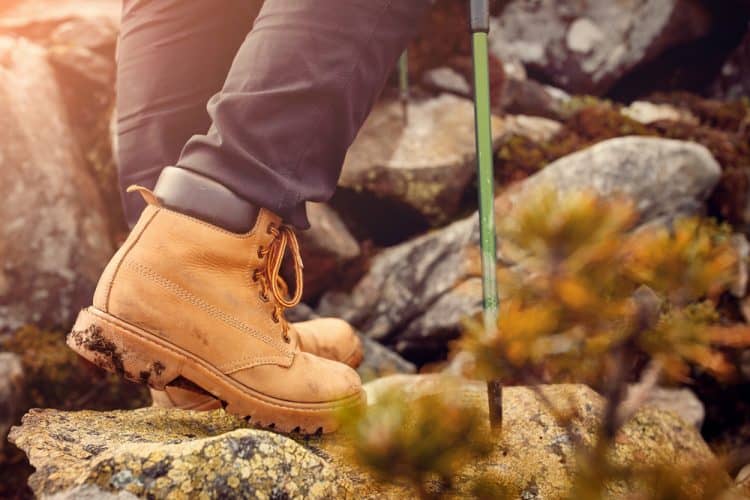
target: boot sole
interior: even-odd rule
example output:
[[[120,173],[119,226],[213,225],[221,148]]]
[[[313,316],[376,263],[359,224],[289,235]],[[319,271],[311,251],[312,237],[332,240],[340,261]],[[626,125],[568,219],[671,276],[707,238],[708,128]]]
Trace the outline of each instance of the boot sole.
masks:
[[[104,369],[118,374],[131,381],[146,384],[156,390],[162,390],[169,385],[193,384],[205,390],[221,402],[227,412],[243,417],[257,426],[289,433],[315,434],[333,432],[339,427],[338,414],[346,409],[360,407],[366,403],[365,391],[339,400],[322,403],[296,403],[272,397],[254,390],[224,374],[208,362],[149,332],[90,306],[80,311],[72,331],[67,336],[67,345],[87,360]]]

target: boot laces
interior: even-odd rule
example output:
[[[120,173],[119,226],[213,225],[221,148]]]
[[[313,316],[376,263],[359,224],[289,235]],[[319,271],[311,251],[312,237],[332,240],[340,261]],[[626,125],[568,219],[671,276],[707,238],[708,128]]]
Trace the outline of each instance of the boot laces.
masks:
[[[294,232],[289,226],[270,223],[267,227],[267,232],[274,237],[268,247],[259,247],[258,256],[265,259],[266,264],[265,273],[257,269],[253,274],[253,280],[259,282],[261,286],[260,298],[267,302],[273,299],[274,307],[272,317],[275,322],[282,324],[284,340],[290,343],[289,326],[283,315],[284,309],[294,307],[300,302],[303,291],[303,266],[298,241]],[[290,297],[288,286],[280,275],[280,271],[287,248],[291,251],[295,277],[295,293]]]

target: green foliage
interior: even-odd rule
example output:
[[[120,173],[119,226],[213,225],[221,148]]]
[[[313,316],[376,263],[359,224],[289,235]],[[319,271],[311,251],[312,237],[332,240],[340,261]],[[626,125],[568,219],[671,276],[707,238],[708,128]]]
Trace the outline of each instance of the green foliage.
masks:
[[[594,449],[579,449],[573,489],[568,497],[585,500],[602,498],[611,486],[625,482],[638,493],[627,498],[648,499],[691,498],[730,498],[720,463],[700,465],[716,469],[709,477],[698,477],[695,470],[678,469],[670,464],[658,467],[621,466],[613,462],[610,452],[620,429],[637,408],[628,408],[625,400],[627,384],[644,376],[644,360],[651,360],[650,375],[684,381],[695,367],[720,378],[732,375],[732,365],[724,359],[720,346],[750,346],[750,330],[744,326],[722,327],[715,306],[719,296],[731,285],[739,259],[730,242],[730,229],[706,219],[688,218],[673,221],[670,227],[649,225],[635,229],[639,214],[628,200],[614,197],[605,199],[590,193],[561,194],[551,190],[541,190],[526,197],[500,225],[502,251],[514,264],[498,271],[502,296],[496,332],[489,334],[475,321],[456,347],[472,354],[476,377],[532,385],[549,382],[583,382],[599,389],[607,399]],[[350,415],[346,426],[355,438],[354,458],[384,478],[405,477],[417,487],[423,497],[438,494],[425,487],[430,477],[449,485],[458,472],[456,464],[483,453],[486,444],[478,430],[487,426],[447,397],[433,397],[411,403],[405,394],[393,394],[372,405],[365,414]],[[480,478],[470,489],[477,498],[517,498],[490,478]],[[575,417],[550,408],[562,427],[570,426]]]
[[[716,299],[732,282],[737,263],[727,228],[706,220],[688,218],[675,221],[670,228],[651,226],[632,231],[638,215],[628,200],[600,198],[590,193],[564,195],[544,189],[531,196],[499,227],[506,250],[519,258],[519,265],[499,272],[500,288],[507,293],[501,302],[496,335],[488,336],[475,325],[465,337],[462,346],[476,356],[479,376],[489,379],[498,378],[522,382],[563,381],[583,382],[598,387],[611,376],[615,364],[612,357],[625,348],[634,356],[643,353],[660,362],[667,374],[677,379],[686,378],[690,362],[719,375],[730,375],[731,367],[711,344],[712,330],[706,327],[718,318],[710,299]]]

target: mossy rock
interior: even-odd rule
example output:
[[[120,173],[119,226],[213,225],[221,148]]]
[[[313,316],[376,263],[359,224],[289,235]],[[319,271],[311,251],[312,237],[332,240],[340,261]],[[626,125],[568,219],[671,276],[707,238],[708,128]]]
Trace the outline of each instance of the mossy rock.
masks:
[[[64,409],[78,409],[82,408],[97,409],[136,408],[149,403],[150,399],[145,387],[133,384],[97,368],[80,357],[66,346],[64,332],[41,329],[29,324],[0,341],[0,350],[13,352],[21,356],[26,382],[26,397],[30,407],[50,407]]]
[[[517,181],[535,173],[553,161],[608,139],[631,135],[657,137],[694,142],[706,146],[722,167],[722,176],[708,203],[709,213],[742,228],[750,226],[750,99],[726,102],[701,98],[690,93],[681,92],[670,94],[655,94],[650,102],[668,104],[687,111],[699,119],[699,123],[665,120],[649,124],[643,124],[621,113],[621,105],[587,96],[572,99],[566,109],[566,119],[560,132],[547,141],[536,142],[518,135],[509,137],[497,153],[497,178],[501,184]]]
[[[415,492],[406,484],[379,481],[352,461],[346,435],[317,437],[286,436],[262,430],[250,429],[245,422],[218,410],[205,413],[147,408],[131,411],[90,412],[64,412],[53,410],[32,410],[11,434],[11,439],[27,453],[36,471],[29,481],[36,494],[42,496],[91,485],[105,492],[129,492],[140,497],[177,498],[200,498],[241,496],[259,498],[414,498]],[[458,498],[473,494],[479,480],[494,491],[514,492],[514,498],[564,498],[572,488],[577,454],[576,442],[590,448],[595,443],[603,400],[585,386],[562,385],[541,388],[541,394],[556,405],[575,407],[579,415],[571,425],[562,427],[534,388],[509,387],[504,390],[504,428],[497,434],[492,453],[485,459],[467,464],[456,471],[455,487],[448,492],[442,484],[429,484],[430,491]],[[697,431],[674,415],[651,409],[639,413],[620,433],[611,452],[614,462],[628,466],[704,466],[715,459]],[[369,399],[376,402],[381,392],[397,386],[405,390],[408,398],[443,390],[439,376],[396,376],[384,378],[367,385]],[[486,412],[486,389],[482,382],[464,382],[454,396],[453,400]],[[637,484],[624,481],[607,485],[607,494],[614,499],[633,491]],[[695,477],[690,486],[700,490],[702,482]],[[718,474],[718,479],[729,485],[729,476]]]

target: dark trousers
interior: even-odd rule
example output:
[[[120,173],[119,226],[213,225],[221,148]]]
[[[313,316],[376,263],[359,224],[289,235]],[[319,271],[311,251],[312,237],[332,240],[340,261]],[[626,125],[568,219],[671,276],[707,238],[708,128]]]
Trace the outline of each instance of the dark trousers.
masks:
[[[346,153],[407,42],[415,34],[431,0],[217,0],[124,0],[117,75],[118,159],[121,189],[136,183],[152,188],[164,166],[175,165],[217,180],[247,200],[278,213],[287,223],[306,228],[305,201],[325,201],[333,194]],[[127,222],[134,225],[143,207],[139,196],[124,197]]]

